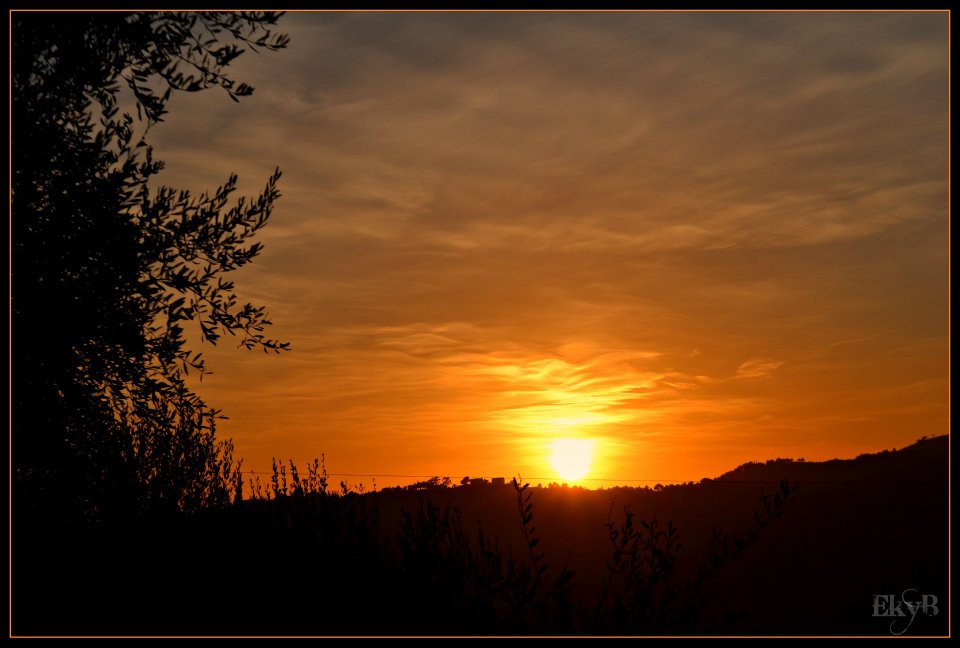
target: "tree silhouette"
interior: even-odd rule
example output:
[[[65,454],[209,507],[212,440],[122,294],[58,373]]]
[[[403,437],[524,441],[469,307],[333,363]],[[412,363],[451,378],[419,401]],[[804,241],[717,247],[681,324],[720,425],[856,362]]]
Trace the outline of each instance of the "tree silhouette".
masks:
[[[12,14],[12,221],[13,447],[16,506],[72,517],[99,518],[156,508],[189,509],[228,501],[233,446],[214,437],[217,411],[207,406],[185,383],[188,371],[206,372],[202,356],[188,348],[184,325],[195,321],[202,339],[214,345],[223,334],[237,335],[242,346],[280,352],[289,345],[263,336],[269,322],[263,307],[239,303],[226,273],[250,262],[262,249],[252,238],[265,225],[278,194],[278,169],[257,198],[230,203],[238,181],[234,174],[214,192],[196,197],[166,186],[152,191],[147,182],[163,167],[145,141],[151,125],[162,120],[172,92],[219,88],[236,101],[254,89],[225,75],[227,66],[247,48],[273,50],[285,47],[288,37],[272,31],[280,12],[231,12],[39,13],[19,11]]]

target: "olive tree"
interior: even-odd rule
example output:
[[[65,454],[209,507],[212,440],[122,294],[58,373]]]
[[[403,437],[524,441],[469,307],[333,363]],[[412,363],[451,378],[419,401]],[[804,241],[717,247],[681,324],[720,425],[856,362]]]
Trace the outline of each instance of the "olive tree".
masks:
[[[274,31],[280,12],[40,12],[18,11],[11,13],[12,205],[12,435],[15,503],[19,507],[93,519],[159,508],[184,510],[227,502],[236,473],[230,443],[215,438],[215,421],[220,415],[187,386],[188,372],[207,372],[202,355],[189,347],[186,326],[197,326],[198,337],[215,345],[224,335],[236,336],[241,346],[279,352],[289,345],[266,337],[267,315],[263,307],[240,302],[226,274],[251,262],[262,249],[254,237],[267,222],[278,193],[279,169],[268,178],[260,196],[235,199],[236,174],[212,192],[198,196],[172,187],[152,187],[152,178],[162,169],[147,140],[152,125],[164,119],[173,92],[218,91],[237,101],[254,89],[229,77],[227,67],[246,50],[277,50],[287,46],[288,36]]]

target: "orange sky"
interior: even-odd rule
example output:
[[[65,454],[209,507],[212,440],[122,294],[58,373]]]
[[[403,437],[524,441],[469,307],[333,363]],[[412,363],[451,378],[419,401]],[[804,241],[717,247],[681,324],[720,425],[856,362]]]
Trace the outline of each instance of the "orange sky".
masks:
[[[267,306],[274,336],[290,341],[294,350],[281,356],[205,346],[211,375],[197,390],[228,416],[219,433],[233,438],[246,467],[268,471],[272,455],[303,462],[325,451],[329,471],[377,475],[378,486],[393,483],[385,474],[555,477],[549,447],[558,437],[591,439],[595,452],[590,478],[692,480],[719,474],[743,462],[780,456],[825,459],[896,447],[948,430],[948,15],[944,13],[692,13],[593,14],[293,13],[279,23],[293,40],[285,52],[241,56],[233,75],[258,89],[238,105],[216,91],[174,97],[169,117],[149,135],[167,168],[160,181],[197,191],[211,189],[237,170],[245,193],[257,192],[275,165],[283,169],[282,196],[262,237],[266,251],[235,277],[242,297]]]

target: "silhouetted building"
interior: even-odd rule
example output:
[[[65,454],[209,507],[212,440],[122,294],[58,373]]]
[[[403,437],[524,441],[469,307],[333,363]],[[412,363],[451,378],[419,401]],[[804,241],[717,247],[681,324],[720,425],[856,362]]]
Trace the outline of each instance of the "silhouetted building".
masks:
[[[491,479],[491,484],[494,486],[504,486],[505,484],[505,478],[501,477],[495,477]]]

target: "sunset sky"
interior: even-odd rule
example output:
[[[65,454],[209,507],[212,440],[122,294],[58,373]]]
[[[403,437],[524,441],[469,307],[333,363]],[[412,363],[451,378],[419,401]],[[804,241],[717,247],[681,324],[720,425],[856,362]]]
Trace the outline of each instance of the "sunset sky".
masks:
[[[233,439],[246,469],[269,470],[271,456],[304,461],[325,452],[329,471],[377,476],[377,485],[415,481],[384,475],[521,476],[561,481],[549,459],[557,439],[581,439],[570,446],[594,454],[588,478],[682,481],[715,476],[746,461],[782,457],[829,459],[895,447],[948,431],[948,13],[718,13],[291,13],[278,23],[292,43],[280,53],[246,53],[231,66],[232,76],[256,87],[256,93],[236,104],[220,91],[174,96],[167,119],[149,133],[157,157],[168,164],[159,181],[202,193],[239,172],[243,194],[256,194],[276,165],[282,169],[281,198],[261,237],[265,252],[235,277],[241,297],[266,306],[274,324],[271,335],[291,342],[293,351],[276,357],[237,349],[230,339],[203,349],[213,373],[196,389],[229,417],[218,430]]]

